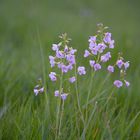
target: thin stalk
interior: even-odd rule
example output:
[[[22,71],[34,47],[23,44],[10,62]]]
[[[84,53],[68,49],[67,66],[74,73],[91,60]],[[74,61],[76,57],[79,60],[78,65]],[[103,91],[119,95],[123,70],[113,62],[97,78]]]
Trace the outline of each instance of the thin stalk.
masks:
[[[61,114],[60,115],[60,120],[58,133],[58,138],[61,134],[61,127],[62,121],[64,110],[64,99],[62,102]]]
[[[57,106],[57,110],[56,123],[56,131],[55,140],[57,140],[59,136],[58,130],[59,128],[59,118],[61,106],[61,95],[62,91],[63,77],[63,72],[61,72],[60,79],[60,87],[59,88],[60,98],[58,98]]]
[[[89,88],[87,97],[86,106],[86,112],[85,121],[87,121],[87,120],[88,108],[87,110],[88,106],[89,98],[92,90],[93,80],[94,79],[95,71],[93,73],[93,70],[91,70],[91,75]]]
[[[85,123],[82,111],[80,105],[79,95],[78,88],[78,83],[77,72],[77,68],[75,63],[75,77],[76,79],[75,84],[76,96],[78,108],[79,112],[81,116],[81,120],[82,120],[84,127],[85,125]],[[85,138],[86,137],[82,138],[85,139]]]

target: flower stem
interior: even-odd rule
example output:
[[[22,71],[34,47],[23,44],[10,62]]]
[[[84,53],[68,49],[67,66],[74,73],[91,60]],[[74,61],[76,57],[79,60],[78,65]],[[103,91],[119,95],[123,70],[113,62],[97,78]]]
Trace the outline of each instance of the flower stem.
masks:
[[[58,98],[57,106],[57,110],[56,123],[56,131],[55,140],[57,140],[59,137],[59,130],[58,132],[59,128],[60,123],[59,125],[59,120],[61,105],[61,95],[62,91],[63,77],[63,72],[61,72],[60,79],[60,87],[59,88],[60,98]]]
[[[95,73],[95,71],[93,72],[92,68],[91,71],[91,75],[89,88],[87,97],[86,106],[86,112],[85,121],[87,121],[88,111],[88,105],[89,99],[92,89],[93,81]]]
[[[62,102],[62,105],[60,117],[59,127],[58,134],[58,138],[61,134],[61,127],[62,121],[64,110],[64,99]]]
[[[76,96],[78,109],[81,116],[81,120],[82,120],[84,127],[85,125],[85,123],[82,111],[80,105],[79,94],[78,89],[78,85],[77,72],[77,68],[75,63],[75,77],[76,79],[75,84]],[[85,139],[85,136],[82,138]]]

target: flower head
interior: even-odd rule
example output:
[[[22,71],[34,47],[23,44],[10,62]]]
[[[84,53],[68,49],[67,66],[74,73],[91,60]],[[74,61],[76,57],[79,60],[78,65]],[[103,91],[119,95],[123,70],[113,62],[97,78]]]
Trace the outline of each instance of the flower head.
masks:
[[[124,67],[126,71],[127,69],[128,68],[130,64],[129,65],[129,61],[128,61],[124,63]]]
[[[106,34],[105,32],[104,42],[106,43],[110,43],[111,39],[111,33],[107,32]]]
[[[129,87],[130,85],[130,83],[128,81],[124,80],[126,87]]]
[[[94,60],[90,60],[89,62],[91,67],[94,67],[95,61]]]
[[[114,71],[114,67],[110,65],[109,65],[107,69],[109,72],[113,73]]]
[[[111,56],[110,52],[107,52],[107,53],[101,56],[101,61],[103,62],[107,62],[111,57]]]
[[[91,53],[87,50],[85,50],[84,57],[88,57],[90,54]]]
[[[60,90],[56,90],[54,93],[57,98],[60,94],[59,91]]]
[[[49,75],[49,76],[51,80],[52,81],[56,81],[57,80],[56,75],[56,73],[55,72],[51,72]]]
[[[34,92],[36,96],[40,93],[43,93],[44,91],[44,87],[40,87],[40,85],[37,85],[36,87],[35,85]]]
[[[61,98],[63,101],[66,100],[67,96],[69,95],[65,93],[63,93],[62,95],[61,93]]]
[[[118,59],[116,63],[119,68],[121,68],[123,66],[124,62],[120,59],[119,60]]]
[[[123,85],[122,81],[118,80],[115,80],[114,83],[114,85],[118,88],[122,87]]]
[[[55,57],[51,56],[49,56],[49,60],[50,60],[51,67],[54,67],[55,65]]]
[[[73,76],[74,77],[69,78],[69,81],[70,83],[74,83],[76,80],[77,79]]]
[[[58,51],[59,49],[59,45],[55,44],[52,45],[52,50],[54,51]]]
[[[81,75],[85,75],[86,74],[85,67],[81,66],[79,66],[78,69],[78,74]]]
[[[101,65],[98,63],[97,62],[94,66],[94,70],[97,71],[101,69]]]

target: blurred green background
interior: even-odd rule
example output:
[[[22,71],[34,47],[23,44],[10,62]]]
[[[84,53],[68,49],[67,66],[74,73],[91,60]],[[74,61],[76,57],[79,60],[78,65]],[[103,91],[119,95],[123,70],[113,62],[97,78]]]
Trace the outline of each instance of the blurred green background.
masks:
[[[51,51],[51,44],[58,42],[58,36],[62,33],[66,32],[72,40],[71,45],[79,50],[79,56],[83,55],[84,51],[88,46],[88,37],[95,34],[96,28],[96,24],[101,22],[105,25],[110,27],[109,30],[113,35],[115,42],[115,51],[114,55],[117,56],[118,52],[119,51],[123,52],[125,59],[130,61],[131,66],[129,70],[127,79],[131,82],[131,87],[126,91],[130,94],[132,102],[136,111],[140,110],[140,40],[140,0],[0,0],[0,107],[2,108],[4,104],[14,105],[14,102],[19,98],[23,99],[33,95],[33,87],[35,86],[37,78],[42,77],[42,60],[40,52],[40,44],[42,48],[45,60],[45,67],[47,82],[48,78],[47,74],[49,73],[50,69],[48,57]],[[80,63],[85,62],[82,57],[78,57]]]

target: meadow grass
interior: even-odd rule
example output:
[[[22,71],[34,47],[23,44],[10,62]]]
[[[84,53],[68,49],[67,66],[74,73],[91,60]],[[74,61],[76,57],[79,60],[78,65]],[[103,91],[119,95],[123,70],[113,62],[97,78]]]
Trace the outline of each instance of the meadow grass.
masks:
[[[88,61],[81,57],[88,46],[88,37],[96,32],[96,25],[98,22],[102,22],[110,27],[110,29],[116,42],[112,61],[116,59],[118,50],[122,51],[126,59],[130,60],[130,68],[127,75],[131,85],[128,89],[124,88],[118,89],[113,91],[111,90],[114,77],[110,76],[105,82],[103,81],[107,76],[105,72],[100,72],[95,75],[93,83],[92,92],[89,97],[88,108],[85,100],[87,99],[88,89],[90,78],[90,69],[87,69],[87,74],[84,78],[79,76],[78,81],[78,89],[81,109],[83,114],[88,117],[86,123],[83,125],[80,114],[77,108],[76,102],[74,102],[76,97],[74,85],[65,85],[71,92],[65,103],[61,127],[61,133],[60,140],[72,140],[83,139],[82,134],[85,130],[85,140],[140,140],[140,90],[139,86],[140,80],[139,47],[140,42],[139,37],[140,33],[139,30],[140,16],[138,15],[139,11],[139,1],[120,1],[110,0],[106,1],[100,0],[90,1],[92,0],[62,1],[45,0],[39,1],[22,1],[14,0],[12,1],[1,1],[0,4],[0,86],[0,140],[12,140],[23,139],[28,140],[32,139],[39,140],[54,140],[56,133],[56,110],[57,104],[56,99],[54,96],[54,91],[60,84],[53,84],[49,79],[48,75],[51,70],[49,63],[48,57],[51,52],[51,44],[58,41],[58,35],[66,31],[71,38],[72,38],[71,45],[79,51],[77,64],[79,65],[83,64],[87,67]],[[33,92],[34,87],[38,78],[42,78],[47,94],[43,94],[36,97]]]

